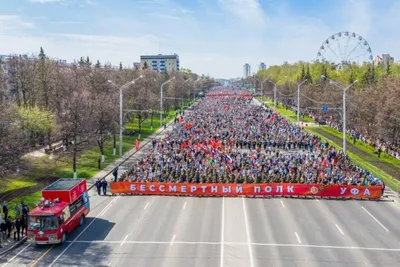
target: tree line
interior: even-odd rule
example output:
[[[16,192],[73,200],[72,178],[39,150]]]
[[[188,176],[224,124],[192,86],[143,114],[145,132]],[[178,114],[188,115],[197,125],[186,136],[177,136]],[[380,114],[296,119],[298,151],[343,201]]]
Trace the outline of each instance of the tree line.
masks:
[[[392,64],[375,66],[371,64],[355,65],[346,65],[339,69],[332,64],[318,62],[310,63],[300,62],[293,64],[285,63],[279,66],[272,66],[265,70],[261,70],[257,74],[259,81],[267,78],[278,84],[277,99],[290,107],[297,107],[297,83],[307,80],[301,87],[300,104],[302,113],[310,114],[319,119],[330,121],[335,128],[341,129],[342,117],[343,88],[357,80],[359,81],[347,91],[346,109],[347,113],[347,123],[351,133],[362,136],[369,140],[372,144],[383,143],[393,151],[400,152],[400,65]],[[266,95],[273,97],[273,84],[267,81],[264,85]],[[324,105],[328,106],[328,112],[321,111]],[[259,82],[254,80],[259,86]],[[324,76],[329,79],[322,78]]]
[[[208,77],[200,78],[187,69],[182,72],[157,73],[144,66],[140,68],[124,68],[121,62],[118,68],[112,67],[110,63],[101,64],[98,60],[93,64],[89,57],[83,57],[71,64],[66,64],[46,55],[42,47],[38,55],[11,55],[6,59],[0,59],[0,178],[21,167],[21,156],[30,150],[45,146],[50,151],[56,149],[51,145],[62,140],[73,161],[73,169],[76,174],[77,157],[82,148],[84,143],[97,144],[99,148],[99,155],[104,156],[104,143],[113,137],[116,143],[115,137],[119,130],[119,87],[141,76],[135,83],[127,87],[123,92],[124,102],[124,109],[136,110],[125,115],[126,122],[135,118],[139,119],[139,127],[146,118],[164,112],[174,107],[178,109],[181,105],[182,99],[188,100],[194,96],[196,91],[209,89],[215,82]],[[176,77],[164,89],[164,96],[169,98],[164,100],[163,111],[159,111],[160,95],[160,85],[171,77]]]

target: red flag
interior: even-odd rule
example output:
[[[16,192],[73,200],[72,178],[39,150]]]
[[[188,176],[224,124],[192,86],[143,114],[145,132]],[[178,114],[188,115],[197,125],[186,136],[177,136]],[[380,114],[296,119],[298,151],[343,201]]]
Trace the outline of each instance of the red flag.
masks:
[[[181,149],[185,149],[187,147],[187,143],[188,142],[184,141],[181,147]]]
[[[325,169],[327,166],[327,158],[325,157],[322,162],[322,165]]]
[[[140,146],[140,144],[137,138],[135,142],[135,147],[136,151],[139,150]]]
[[[187,123],[186,128],[188,131],[191,127],[190,121],[189,123]]]

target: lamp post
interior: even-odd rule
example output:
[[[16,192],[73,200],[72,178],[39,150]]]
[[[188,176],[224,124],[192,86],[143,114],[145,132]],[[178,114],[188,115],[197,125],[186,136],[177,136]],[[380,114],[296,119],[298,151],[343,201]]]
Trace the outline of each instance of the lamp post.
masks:
[[[297,122],[299,126],[300,124],[300,93],[301,85],[305,83],[307,80],[306,78],[305,80],[301,81],[303,82],[297,83],[292,80],[289,80],[292,82],[296,84],[297,84]]]
[[[143,76],[144,75],[140,75],[139,77],[127,83],[119,88],[120,108],[120,120],[119,139],[120,139],[119,144],[119,154],[120,158],[122,157],[122,153],[123,135],[123,94],[122,94],[124,89],[135,83],[137,80],[142,78]],[[110,80],[108,80],[108,82],[117,88],[118,88],[118,86]]]
[[[347,90],[351,88],[354,84],[358,82],[358,80],[356,80],[351,84],[346,87],[343,86],[336,82],[331,80],[325,76],[323,75],[321,75],[322,78],[328,80],[329,80],[330,84],[332,84],[343,90],[343,131],[343,151],[346,156],[346,94]]]
[[[266,80],[273,84],[274,86],[274,112],[276,109],[276,91],[277,87],[276,83],[271,80],[267,78]]]
[[[172,80],[176,78],[174,77],[170,79],[161,84],[160,91],[160,129],[162,126],[162,117],[163,105],[162,100],[163,102],[163,87]]]
[[[261,83],[261,101],[263,101],[263,83],[267,81],[269,79],[267,78],[262,81],[257,78],[254,79],[258,81]]]

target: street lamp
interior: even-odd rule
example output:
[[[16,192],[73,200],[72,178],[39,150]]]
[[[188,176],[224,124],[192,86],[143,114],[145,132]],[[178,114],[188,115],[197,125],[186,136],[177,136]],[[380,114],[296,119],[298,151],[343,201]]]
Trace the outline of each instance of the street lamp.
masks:
[[[276,93],[277,87],[276,83],[271,80],[267,78],[266,80],[273,84],[274,86],[274,112],[276,109]]]
[[[172,82],[170,81],[176,78],[174,77],[172,77],[172,78],[168,80],[161,84],[160,91],[160,129],[162,126],[162,115],[163,107],[162,103],[163,99],[163,89],[164,85],[165,85],[170,82]]]
[[[122,153],[123,137],[123,95],[122,93],[124,89],[135,83],[137,80],[142,78],[143,76],[144,75],[140,75],[139,77],[127,83],[119,88],[120,100],[120,120],[119,139],[120,139],[119,144],[119,154],[120,158],[122,157]],[[118,86],[110,80],[107,81],[118,89]]]
[[[263,83],[267,81],[269,79],[267,78],[262,81],[257,78],[253,77],[256,78],[254,79],[260,82],[261,84],[261,101],[263,101]]]
[[[292,82],[296,84],[297,84],[297,122],[299,126],[300,124],[300,93],[301,85],[305,83],[308,79],[303,80],[302,82],[298,83],[292,80],[289,80]]]
[[[330,84],[332,84],[343,90],[343,151],[346,156],[346,94],[347,90],[351,88],[354,84],[358,82],[358,80],[356,80],[352,83],[346,87],[343,86],[336,82],[331,80],[325,76],[323,75],[321,75],[322,78],[328,80],[329,80]]]

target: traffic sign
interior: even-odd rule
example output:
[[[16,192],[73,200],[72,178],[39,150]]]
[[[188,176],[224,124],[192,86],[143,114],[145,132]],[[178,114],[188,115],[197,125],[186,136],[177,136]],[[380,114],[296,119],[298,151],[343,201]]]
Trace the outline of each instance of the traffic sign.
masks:
[[[326,112],[328,111],[328,106],[324,105],[323,107],[322,105],[322,110]]]

